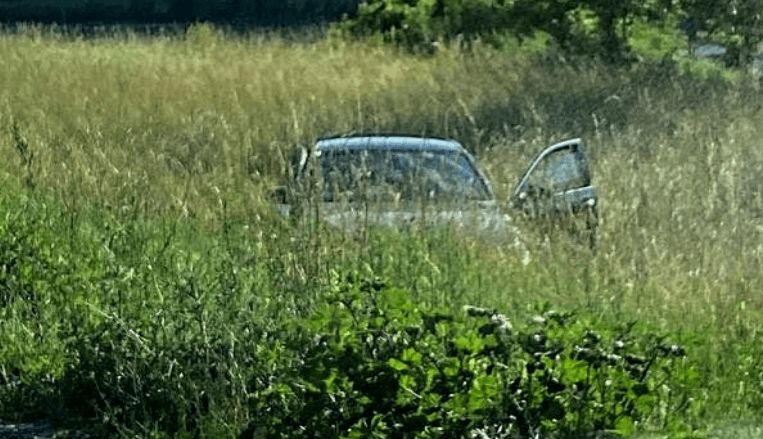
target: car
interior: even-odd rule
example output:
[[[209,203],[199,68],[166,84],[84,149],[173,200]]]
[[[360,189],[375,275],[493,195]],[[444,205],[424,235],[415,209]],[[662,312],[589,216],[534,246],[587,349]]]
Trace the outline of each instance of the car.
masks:
[[[491,241],[525,248],[522,231],[515,225],[519,216],[537,224],[558,224],[560,219],[569,224],[584,224],[575,232],[585,231],[587,245],[594,249],[598,215],[598,201],[582,139],[576,138],[556,143],[542,150],[529,164],[506,203],[501,204],[497,200],[490,180],[472,155],[457,140],[399,135],[357,135],[319,139],[310,147],[298,146],[292,154],[290,175],[287,183],[274,189],[272,194],[279,212],[285,217],[303,217],[315,215],[332,226],[350,230],[363,226],[378,226],[407,228],[414,224],[433,226],[448,226]]]

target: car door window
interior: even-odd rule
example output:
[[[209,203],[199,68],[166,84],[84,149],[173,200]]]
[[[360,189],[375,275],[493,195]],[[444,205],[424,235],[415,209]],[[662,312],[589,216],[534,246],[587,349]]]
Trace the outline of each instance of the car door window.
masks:
[[[538,190],[554,192],[561,192],[590,185],[590,177],[584,157],[576,149],[566,148],[551,153],[543,158],[537,165],[530,174],[528,183],[531,188]]]

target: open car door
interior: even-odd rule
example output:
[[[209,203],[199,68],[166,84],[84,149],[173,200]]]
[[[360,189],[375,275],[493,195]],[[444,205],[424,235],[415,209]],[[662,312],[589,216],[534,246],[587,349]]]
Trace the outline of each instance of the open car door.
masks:
[[[570,139],[552,145],[539,153],[532,161],[518,183],[510,199],[511,207],[522,211],[529,216],[536,218],[540,216],[553,217],[566,217],[570,215],[584,218],[586,227],[591,234],[591,245],[595,245],[594,236],[598,222],[596,190],[591,181],[591,174],[585,153],[582,139]]]

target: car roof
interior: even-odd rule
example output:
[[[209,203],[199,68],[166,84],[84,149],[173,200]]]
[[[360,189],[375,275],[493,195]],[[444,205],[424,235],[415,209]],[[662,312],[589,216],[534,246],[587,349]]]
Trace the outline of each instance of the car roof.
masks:
[[[407,136],[387,136],[377,135],[373,136],[340,137],[320,139],[316,144],[315,148],[318,153],[333,151],[360,150],[415,150],[437,152],[460,152],[465,151],[461,144],[454,140],[450,140],[435,138],[430,138]]]

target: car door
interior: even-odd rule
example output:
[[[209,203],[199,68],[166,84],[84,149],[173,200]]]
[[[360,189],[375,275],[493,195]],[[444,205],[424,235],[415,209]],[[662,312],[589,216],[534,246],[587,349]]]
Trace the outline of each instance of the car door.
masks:
[[[591,181],[591,174],[582,139],[570,139],[550,146],[538,154],[531,162],[519,181],[510,199],[510,206],[523,212],[532,220],[537,221],[542,218],[562,220],[578,233],[581,225],[585,231],[586,239],[591,247],[595,247],[595,237],[598,224],[598,202],[596,190]]]
[[[577,213],[582,210],[594,208],[597,202],[596,190],[591,181],[591,174],[581,139],[572,139],[557,143],[543,150],[533,159],[517,185],[510,200],[512,207],[518,208],[533,216],[545,214]]]

